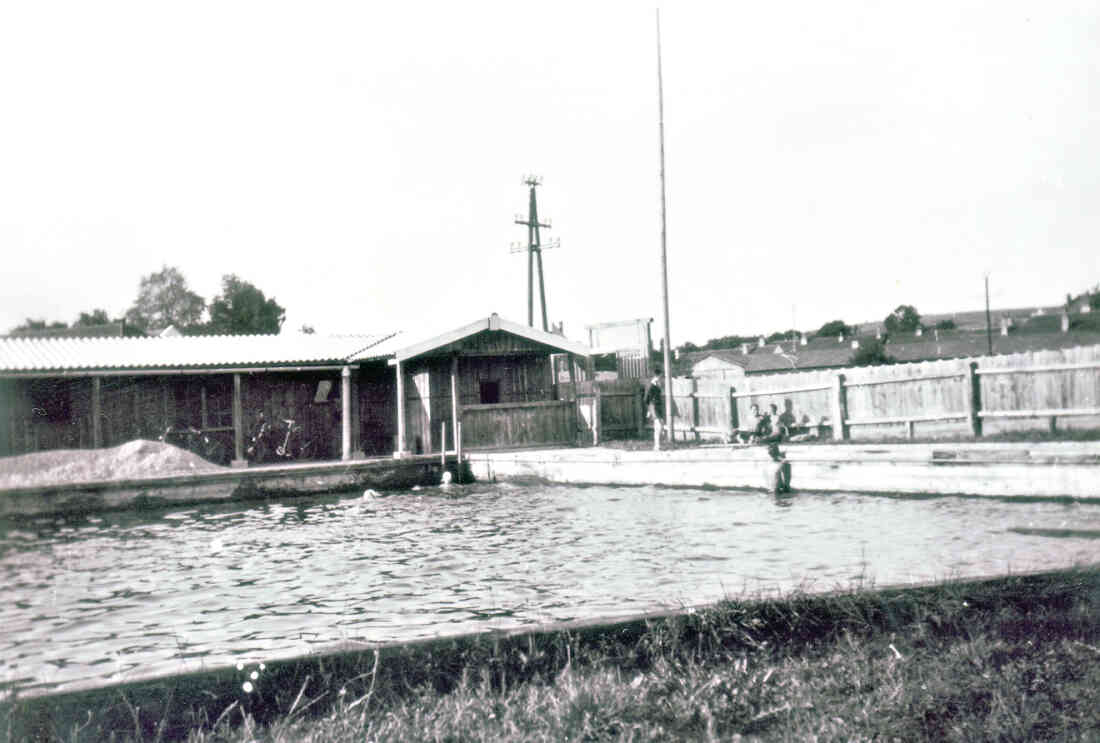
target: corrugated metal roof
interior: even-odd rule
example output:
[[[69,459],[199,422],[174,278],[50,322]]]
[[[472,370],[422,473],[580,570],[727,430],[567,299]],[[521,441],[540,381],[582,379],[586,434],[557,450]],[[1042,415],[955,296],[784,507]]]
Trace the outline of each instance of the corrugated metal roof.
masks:
[[[330,336],[310,334],[278,335],[231,335],[149,338],[0,338],[0,372],[19,372],[234,367],[333,364],[384,358],[393,354],[399,344],[395,333],[387,334]]]

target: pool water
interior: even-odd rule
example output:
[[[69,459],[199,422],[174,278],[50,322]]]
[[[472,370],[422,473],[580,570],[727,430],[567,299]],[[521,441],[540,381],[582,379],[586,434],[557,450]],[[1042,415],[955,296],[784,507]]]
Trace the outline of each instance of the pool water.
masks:
[[[1044,569],[1100,562],[1100,504],[945,497],[920,499],[848,494],[811,494],[783,497],[733,490],[478,484],[363,497],[360,493],[147,512],[0,522],[0,568],[6,601],[0,602],[0,698],[13,692],[112,682],[306,653],[342,640],[383,642],[703,604],[727,597],[833,589]]]

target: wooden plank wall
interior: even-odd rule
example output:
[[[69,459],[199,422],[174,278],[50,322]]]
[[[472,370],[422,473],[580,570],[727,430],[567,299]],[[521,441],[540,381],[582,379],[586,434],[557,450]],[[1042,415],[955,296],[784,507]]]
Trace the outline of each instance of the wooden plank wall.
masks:
[[[511,357],[487,356],[459,357],[458,394],[460,406],[481,405],[481,383],[491,381],[499,383],[500,404],[553,401],[555,392],[551,377],[549,357],[525,354]],[[416,452],[415,445],[419,436],[423,453],[438,452],[440,448],[442,423],[448,424],[447,447],[453,449],[452,422],[451,378],[452,362],[448,356],[410,364],[406,385],[406,431],[409,451]],[[483,342],[490,343],[495,340],[488,335]]]
[[[568,401],[547,401],[539,402],[468,406],[462,409],[463,448],[502,448],[551,445],[573,445],[576,420],[574,404]]]
[[[367,456],[374,456],[390,454],[396,450],[397,416],[396,381],[395,370],[384,363],[363,365],[359,377],[359,401],[361,432],[361,448]]]

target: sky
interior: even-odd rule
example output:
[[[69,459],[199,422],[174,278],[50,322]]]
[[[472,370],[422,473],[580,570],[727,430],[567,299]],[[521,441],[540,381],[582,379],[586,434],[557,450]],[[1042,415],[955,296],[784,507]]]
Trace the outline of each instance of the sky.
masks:
[[[586,324],[654,317],[653,337],[663,337],[656,6],[635,2],[297,2],[226,0],[181,3],[0,0],[0,333],[32,318],[68,322],[97,307],[120,317],[136,298],[141,277],[173,265],[207,301],[217,296],[226,273],[251,282],[286,308],[285,333],[308,325],[325,334],[462,326],[494,312],[519,323],[527,320],[527,259],[509,248],[528,236],[513,220],[528,209],[524,175],[539,174],[538,208],[561,245],[543,253],[548,317],[580,340]],[[668,2],[660,7],[670,328],[672,346],[722,336],[880,319],[902,303],[933,313],[982,308],[987,273],[995,308],[1057,303],[1100,282],[1100,6],[1093,2],[791,2],[779,3]]]

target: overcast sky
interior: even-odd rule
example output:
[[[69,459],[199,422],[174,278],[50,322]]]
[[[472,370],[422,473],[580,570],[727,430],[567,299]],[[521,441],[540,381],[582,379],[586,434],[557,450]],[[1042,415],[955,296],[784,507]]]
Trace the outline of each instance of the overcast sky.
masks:
[[[96,307],[120,316],[134,300],[142,275],[177,265],[197,293],[211,300],[228,272],[251,282],[288,309],[284,331],[310,324],[320,332],[363,332],[465,324],[493,312],[526,322],[526,257],[508,249],[527,234],[512,218],[526,211],[525,173],[542,175],[539,204],[562,248],[544,252],[549,317],[579,340],[587,323],[655,317],[654,336],[662,335],[655,7],[638,2],[466,3],[271,2],[27,2],[0,0],[0,244],[4,249],[0,333],[30,317],[69,322]],[[878,319],[903,302],[929,313],[983,307],[983,274],[990,271],[994,306],[1053,304],[1100,282],[1100,11],[1096,2],[668,3],[662,9],[672,344],[724,335]]]

